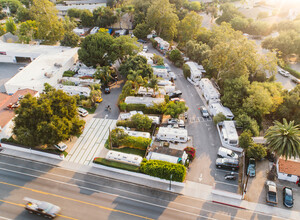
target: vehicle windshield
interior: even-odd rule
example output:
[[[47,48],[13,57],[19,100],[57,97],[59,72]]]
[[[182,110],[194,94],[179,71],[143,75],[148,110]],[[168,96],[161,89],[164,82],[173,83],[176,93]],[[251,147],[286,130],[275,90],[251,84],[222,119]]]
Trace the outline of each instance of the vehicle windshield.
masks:
[[[292,200],[292,196],[286,194],[285,198],[286,202],[292,202],[293,198]]]
[[[232,157],[236,156],[235,155],[235,153],[233,152],[229,155]]]

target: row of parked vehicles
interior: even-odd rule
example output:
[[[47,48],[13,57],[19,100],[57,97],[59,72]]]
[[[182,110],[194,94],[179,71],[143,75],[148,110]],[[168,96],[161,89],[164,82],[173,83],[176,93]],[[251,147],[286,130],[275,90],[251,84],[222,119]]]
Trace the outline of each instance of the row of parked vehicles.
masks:
[[[266,181],[266,185],[265,183],[266,189],[266,193],[267,193],[266,197],[266,201],[268,205],[275,206],[278,204],[277,190],[276,183],[275,183],[272,181]],[[288,187],[284,187],[283,190],[283,204],[288,208],[292,208],[294,204],[293,192],[292,188]]]

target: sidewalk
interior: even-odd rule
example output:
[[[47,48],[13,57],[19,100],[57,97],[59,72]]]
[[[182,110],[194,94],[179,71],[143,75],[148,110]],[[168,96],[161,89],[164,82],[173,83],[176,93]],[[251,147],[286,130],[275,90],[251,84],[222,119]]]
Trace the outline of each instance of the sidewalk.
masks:
[[[220,204],[254,211],[274,215],[288,219],[293,219],[297,220],[300,219],[300,212],[291,210],[283,209],[262,204],[249,202],[244,200],[236,199],[237,194],[231,195],[226,192],[215,190],[213,186],[203,184],[191,181],[187,181],[183,184],[172,184],[172,192],[177,194],[213,202]],[[76,172],[90,174],[100,175],[105,177],[148,187],[158,189],[158,190],[169,191],[169,181],[159,180],[154,180],[152,177],[142,178],[135,173],[129,175],[127,174],[132,172],[114,169],[101,169],[81,164],[49,158],[32,154],[29,154],[9,149],[3,149],[0,153],[3,154],[22,158],[53,165]]]

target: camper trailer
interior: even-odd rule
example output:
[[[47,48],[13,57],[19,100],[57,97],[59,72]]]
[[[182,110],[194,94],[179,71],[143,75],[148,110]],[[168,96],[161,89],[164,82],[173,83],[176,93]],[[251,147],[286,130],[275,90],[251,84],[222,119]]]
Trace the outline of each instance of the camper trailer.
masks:
[[[219,102],[210,102],[209,107],[210,112],[213,117],[217,115],[218,113],[222,113],[226,118],[227,119],[231,120],[235,117],[234,116],[233,114],[229,108],[225,107]]]
[[[174,142],[180,142],[184,143],[188,141],[189,140],[188,135],[188,133],[186,129],[176,128],[164,127],[160,127],[156,136],[157,139],[160,140]]]
[[[155,104],[161,104],[165,102],[164,98],[159,98],[145,97],[141,97],[129,96],[125,98],[125,103],[128,104],[143,104],[147,106],[153,106]]]
[[[167,69],[165,68],[159,68],[154,66],[153,69],[153,74],[158,77],[168,80],[172,79],[171,78],[169,73]]]
[[[238,144],[238,135],[236,130],[235,125],[233,121],[225,121],[221,122],[221,141],[229,145],[236,147]]]
[[[106,156],[107,161],[108,160],[115,161],[122,163],[130,164],[131,165],[140,166],[141,163],[143,159],[141,156],[134,155],[132,154],[128,154],[120,152],[114,151],[109,151]]]
[[[133,131],[129,130],[129,128],[126,129],[125,127],[119,126],[117,128],[121,129],[127,134],[130,136],[136,137],[151,138],[151,134],[148,132]]]
[[[203,93],[203,95],[207,102],[212,101],[218,101],[220,98],[220,94],[218,90],[216,89],[208,78],[202,78],[200,81],[199,85]]]
[[[190,79],[195,82],[199,82],[201,80],[202,76],[202,72],[204,72],[205,71],[203,67],[203,66],[197,64],[197,63],[190,61],[185,63],[185,64],[189,66],[191,75],[190,74]]]
[[[67,86],[60,84],[56,87],[58,90],[62,90],[70,95],[82,95],[87,97],[89,96],[91,91],[90,88],[86,87],[74,86]]]

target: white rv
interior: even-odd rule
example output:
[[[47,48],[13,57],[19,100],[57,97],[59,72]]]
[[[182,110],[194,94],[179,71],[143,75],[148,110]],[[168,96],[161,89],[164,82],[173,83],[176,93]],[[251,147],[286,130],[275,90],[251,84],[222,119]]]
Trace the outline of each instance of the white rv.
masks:
[[[202,72],[204,72],[205,71],[203,67],[204,66],[199,65],[195,62],[190,61],[185,63],[186,64],[189,66],[191,75],[190,78],[191,80],[195,82],[199,82],[201,80],[202,76]]]
[[[167,69],[165,68],[159,68],[153,67],[153,74],[158,77],[168,80],[172,79],[171,78],[169,73]]]
[[[156,90],[154,95],[154,90],[151,88],[146,88],[141,86],[138,91],[137,94],[145,96],[150,96],[162,94],[160,95],[166,95],[167,92],[166,91],[164,88],[165,87],[159,87],[159,88],[157,91]]]
[[[125,127],[119,126],[117,128],[121,129],[127,134],[130,136],[136,137],[151,138],[151,134],[148,132],[133,131],[129,130],[129,128],[126,129]]]
[[[188,133],[186,129],[176,128],[164,127],[160,127],[156,136],[157,139],[160,140],[174,142],[180,142],[184,143],[188,141],[189,140],[188,135]]]
[[[70,95],[82,95],[87,97],[89,96],[91,91],[90,88],[86,87],[74,86],[67,86],[60,84],[56,87],[56,89],[61,90],[62,90]]]
[[[128,104],[143,104],[147,106],[153,106],[155,104],[161,104],[165,102],[165,99],[163,98],[159,98],[145,97],[141,97],[129,96],[125,98],[125,103]]]
[[[220,94],[218,90],[216,89],[208,78],[202,78],[200,81],[199,85],[207,102],[210,101],[218,101],[220,98]]]
[[[227,119],[231,120],[235,117],[234,116],[233,114],[229,108],[225,107],[219,102],[210,102],[209,107],[210,112],[213,117],[217,115],[218,113],[222,113],[226,118]]]
[[[221,125],[222,125],[221,131],[221,135],[222,139],[221,141],[229,145],[236,147],[238,144],[238,136],[235,125],[233,121],[223,121]]]
[[[119,162],[133,165],[137,166],[141,166],[140,165],[143,159],[141,156],[139,156],[131,154],[121,153],[123,152],[111,151],[111,150],[107,153],[106,158],[108,160],[115,161]]]
[[[168,50],[170,46],[170,45],[166,40],[165,42],[162,38],[158,37],[155,37],[154,39],[158,44],[159,48],[162,50]]]

